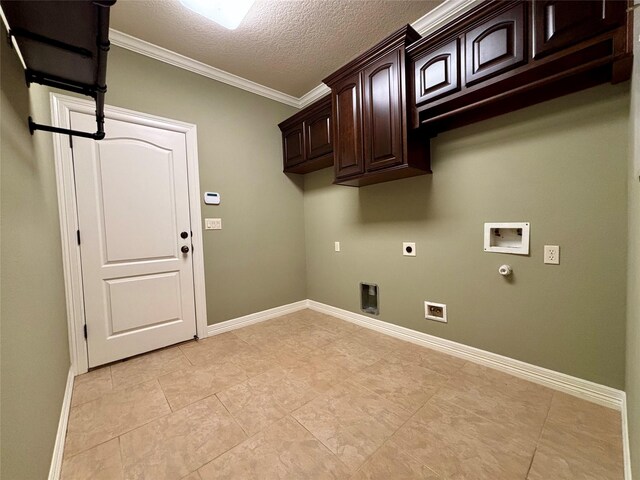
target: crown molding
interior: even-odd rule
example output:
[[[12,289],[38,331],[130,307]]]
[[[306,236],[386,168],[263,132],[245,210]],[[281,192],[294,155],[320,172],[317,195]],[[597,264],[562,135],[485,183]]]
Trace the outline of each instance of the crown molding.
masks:
[[[465,13],[481,3],[483,0],[446,0],[410,25],[423,37],[434,32],[455,18]]]
[[[230,73],[137,38],[114,29],[110,29],[109,37],[112,44],[194,73],[297,108],[303,108],[329,93],[330,89],[322,83],[300,97],[296,97]],[[446,0],[410,25],[422,36],[427,35],[434,32],[454,18],[465,13],[480,3],[482,0]]]
[[[203,63],[116,30],[110,28],[109,37],[112,44],[149,57],[203,76],[256,94],[300,109],[300,99],[241,77]]]
[[[299,108],[304,108],[309,105],[321,98],[330,93],[330,88],[323,83],[322,83],[311,90],[298,99],[299,101]]]

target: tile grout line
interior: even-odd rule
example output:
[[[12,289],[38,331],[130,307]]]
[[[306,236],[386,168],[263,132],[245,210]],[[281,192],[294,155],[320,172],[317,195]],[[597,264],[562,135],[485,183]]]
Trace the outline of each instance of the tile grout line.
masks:
[[[412,420],[425,405],[431,401],[431,400],[442,387],[439,387],[422,405],[412,414],[408,417],[406,421],[401,424],[374,452],[364,461],[357,471],[358,471],[381,449],[389,442],[392,441],[393,437],[408,423]],[[407,452],[403,452],[408,456],[422,465],[426,466],[430,470],[440,476],[440,474],[430,466],[420,459],[415,458]]]
[[[528,479],[538,448],[540,445],[540,441],[542,437],[551,409],[552,404],[556,394],[556,392],[553,392],[546,414],[545,419],[540,430],[536,443],[533,454],[530,461],[525,477],[525,479]]]
[[[235,423],[242,431],[244,433],[246,438],[241,442],[239,443],[243,443],[246,439],[253,437],[246,432],[242,426],[220,398],[216,392],[215,394],[211,395],[216,397],[216,398]],[[233,448],[236,446],[232,447]]]
[[[169,408],[169,412],[153,418],[148,420],[143,423],[128,430],[124,431],[101,442],[83,449],[67,457],[65,451],[66,453],[66,443],[63,452],[63,458],[71,458],[86,452],[115,438],[118,438],[130,432],[147,425],[155,421],[168,416],[172,414],[171,407],[167,401],[167,405]],[[83,405],[99,400],[105,396],[116,392],[111,392],[88,402],[84,403]],[[152,380],[148,380],[142,383],[150,383],[153,381],[157,383],[162,392],[162,389],[159,383],[157,378]],[[138,384],[134,386],[142,385]],[[67,428],[67,434],[68,432],[68,426]],[[166,402],[166,396],[165,399]]]
[[[288,416],[282,418],[289,417],[297,424],[313,437],[321,446],[341,464],[342,464],[348,472],[350,469],[338,456],[338,455],[334,453],[322,440],[318,438],[291,414],[286,415]],[[355,472],[349,476],[351,477],[357,472]]]

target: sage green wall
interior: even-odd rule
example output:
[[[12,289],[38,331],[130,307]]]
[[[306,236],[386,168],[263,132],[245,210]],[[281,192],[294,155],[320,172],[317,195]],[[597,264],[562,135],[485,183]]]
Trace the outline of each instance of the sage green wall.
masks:
[[[202,205],[202,217],[222,218],[223,229],[219,231],[203,231],[206,278],[208,320],[211,324],[274,307],[305,299],[305,263],[302,179],[282,175],[280,132],[276,125],[297,110],[279,103],[119,48],[113,48],[109,55],[107,104],[196,124],[198,128],[198,148],[201,192],[211,191],[220,192],[222,201],[219,206]]]
[[[629,98],[628,84],[595,88],[439,135],[432,142],[433,174],[358,189],[331,185],[332,175],[330,168],[305,176],[305,209],[308,298],[356,312],[359,308],[358,282],[375,282],[381,287],[379,319],[617,388],[624,388],[627,221],[626,181]],[[523,256],[483,252],[483,222],[531,222],[531,255]],[[424,299],[448,304],[449,324],[424,320]],[[544,244],[561,245],[561,265],[544,265],[542,257]],[[416,258],[402,256],[402,241],[417,242]],[[505,262],[515,269],[512,281],[501,277],[496,270]],[[342,252],[334,253],[334,241],[341,241]]]
[[[6,41],[0,41],[0,254],[0,374],[1,458],[0,477],[9,480],[47,479],[70,363],[69,356],[59,223],[53,163],[51,159],[52,145],[50,134],[29,136],[26,120],[30,113],[41,119],[49,119],[48,98],[44,89],[26,89],[22,68],[14,52],[8,49]],[[5,39],[6,32],[2,29],[1,36]]]
[[[628,282],[627,293],[628,305],[626,382],[627,398],[628,420],[632,469],[636,476],[640,476],[640,40],[636,37],[634,52],[634,70],[632,84],[630,125],[629,186],[628,212],[629,216],[629,233]],[[640,15],[635,14],[635,32],[640,33]]]
[[[107,104],[197,124],[201,191],[221,192],[221,206],[202,206],[203,217],[222,217],[223,231],[203,231],[209,324],[305,299],[305,263],[302,178],[282,175],[279,122],[294,113],[296,109],[119,48],[112,48],[109,59]],[[25,122],[30,112],[41,122],[49,122],[49,89],[35,85],[27,90],[17,57],[2,43],[2,367],[2,478],[15,480],[47,478],[69,363],[65,302],[51,134],[39,132],[31,138]]]

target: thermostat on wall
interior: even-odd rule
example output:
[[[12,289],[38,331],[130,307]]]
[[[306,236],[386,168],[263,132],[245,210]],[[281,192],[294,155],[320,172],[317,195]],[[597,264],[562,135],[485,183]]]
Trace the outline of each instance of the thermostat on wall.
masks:
[[[204,200],[205,204],[210,205],[216,205],[220,204],[220,194],[216,192],[206,192],[204,195]]]

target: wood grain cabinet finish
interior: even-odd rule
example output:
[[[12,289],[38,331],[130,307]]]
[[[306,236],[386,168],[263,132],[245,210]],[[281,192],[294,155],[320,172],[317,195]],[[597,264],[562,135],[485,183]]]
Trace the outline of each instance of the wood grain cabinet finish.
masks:
[[[516,67],[525,61],[525,46],[526,40],[524,32],[525,24],[525,5],[521,3],[483,22],[478,26],[465,34],[465,53],[466,63],[465,67],[466,73],[465,80],[467,86],[491,76]]]
[[[305,151],[307,160],[313,160],[328,155],[332,156],[333,148],[333,141],[331,105],[328,101],[325,107],[310,114],[304,121]]]
[[[363,77],[364,81],[363,130],[365,168],[367,172],[398,165],[403,162],[402,115],[402,107],[403,101],[401,97],[402,90],[397,83],[401,80],[398,70],[401,63],[400,56],[404,54],[403,50],[397,49],[383,56],[364,69]]]
[[[283,132],[283,145],[284,165],[285,169],[293,167],[303,162],[304,160],[304,139],[303,123],[298,123],[284,131]]]
[[[632,14],[626,0],[487,0],[430,35],[408,46],[406,51],[413,77],[410,110],[411,128],[421,128],[430,137],[440,132],[485,119],[606,82],[615,83],[630,79],[632,63]]]
[[[278,125],[282,133],[284,173],[307,173],[328,167],[333,165],[333,135],[332,120],[331,97],[328,95]]]
[[[415,86],[414,95],[416,104],[422,104],[428,101],[456,92],[460,89],[460,54],[459,39],[455,38],[442,45],[434,48],[415,60],[413,69]]]
[[[537,59],[547,54],[575,44],[585,39],[593,37],[602,32],[624,22],[626,2],[617,0],[574,0],[570,1],[560,0],[533,0],[533,57]]]
[[[335,184],[361,186],[429,173],[428,140],[407,135],[408,115],[407,103],[408,83],[405,49],[408,44],[418,39],[419,35],[408,24],[324,80],[332,91],[334,122],[335,168]]]
[[[364,173],[364,159],[362,153],[362,122],[361,105],[362,93],[361,78],[359,72],[341,79],[336,85],[332,92],[335,116],[334,123],[335,153],[334,161],[336,178],[342,178]]]

